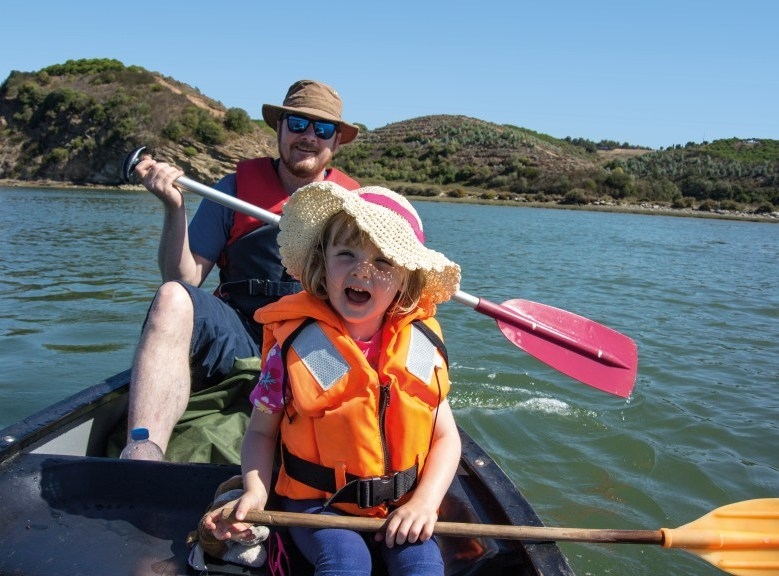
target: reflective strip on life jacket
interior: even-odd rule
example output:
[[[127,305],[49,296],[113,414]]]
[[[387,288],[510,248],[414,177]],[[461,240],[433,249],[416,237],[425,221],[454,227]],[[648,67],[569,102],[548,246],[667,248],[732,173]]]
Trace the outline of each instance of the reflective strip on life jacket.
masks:
[[[292,347],[311,373],[317,382],[323,390],[329,390],[335,383],[349,372],[350,367],[347,361],[338,351],[317,323],[312,323],[307,325],[292,343]]]
[[[417,323],[412,323],[412,330],[408,356],[406,362],[406,367],[409,372],[421,380],[427,382],[432,379],[434,368],[439,365],[439,359],[436,346],[418,326]]]

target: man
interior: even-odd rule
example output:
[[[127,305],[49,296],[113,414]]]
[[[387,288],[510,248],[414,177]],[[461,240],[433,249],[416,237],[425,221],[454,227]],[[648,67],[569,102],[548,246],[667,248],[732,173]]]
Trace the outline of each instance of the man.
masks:
[[[251,320],[255,309],[301,288],[282,268],[276,242],[278,226],[271,226],[204,199],[188,227],[183,195],[173,184],[184,172],[145,155],[135,170],[146,188],[160,199],[166,208],[158,255],[163,282],[151,304],[132,366],[128,419],[128,434],[135,427],[148,427],[151,439],[166,451],[174,427],[186,410],[191,393],[208,388],[231,374],[236,359],[258,357],[263,329]],[[290,86],[282,106],[264,104],[262,110],[264,121],[277,132],[279,159],[262,158],[240,162],[235,173],[224,177],[214,188],[280,214],[286,199],[299,187],[317,181],[332,180],[351,190],[360,187],[357,182],[328,165],[340,146],[355,139],[359,128],[342,120],[342,102],[336,91],[321,82],[302,80]],[[216,263],[220,270],[220,284],[215,295],[199,288]]]

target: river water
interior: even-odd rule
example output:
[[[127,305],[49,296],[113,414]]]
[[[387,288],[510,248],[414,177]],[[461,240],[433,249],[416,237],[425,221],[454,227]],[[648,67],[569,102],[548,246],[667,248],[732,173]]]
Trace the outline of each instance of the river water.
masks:
[[[521,488],[547,525],[580,528],[653,529],[681,526],[718,507],[741,500],[779,496],[779,225],[762,223],[510,207],[421,202],[415,204],[425,223],[428,244],[462,264],[464,292],[496,302],[521,298],[569,310],[631,336],[639,347],[639,373],[632,396],[624,400],[571,380],[522,352],[503,337],[493,320],[457,303],[445,303],[439,309],[452,367],[453,390],[451,400],[458,422],[484,446]],[[128,367],[146,308],[159,281],[155,258],[162,217],[159,202],[146,192],[0,188],[0,229],[3,233],[0,267],[0,428]],[[579,575],[711,575],[720,573],[708,563],[685,552],[638,545],[563,544],[563,550]]]

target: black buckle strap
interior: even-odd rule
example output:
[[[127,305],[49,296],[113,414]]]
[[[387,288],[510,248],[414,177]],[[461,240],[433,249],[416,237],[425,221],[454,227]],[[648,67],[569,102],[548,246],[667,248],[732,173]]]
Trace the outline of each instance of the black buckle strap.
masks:
[[[293,294],[299,292],[302,286],[299,282],[289,282],[275,281],[253,278],[249,279],[227,282],[220,284],[217,289],[217,293],[221,296],[231,295],[266,296],[283,296]]]
[[[286,446],[282,445],[282,453],[285,471],[289,476],[297,481],[322,491],[334,495],[327,501],[332,503],[343,502],[355,504],[362,508],[374,507],[384,503],[397,501],[415,486],[419,469],[416,464],[408,469],[385,476],[366,478],[360,478],[351,474],[346,475],[347,484],[338,490],[335,480],[336,474],[334,469],[302,459],[289,452]]]
[[[360,479],[356,481],[357,491],[357,503],[360,508],[366,508],[389,502],[395,502],[408,492],[409,492],[416,482],[417,469],[416,465],[410,469],[387,476]]]

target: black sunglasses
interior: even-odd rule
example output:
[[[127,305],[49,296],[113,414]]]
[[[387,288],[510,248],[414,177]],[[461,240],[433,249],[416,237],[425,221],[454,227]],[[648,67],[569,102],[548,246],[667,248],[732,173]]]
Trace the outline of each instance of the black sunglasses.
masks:
[[[289,131],[297,134],[305,132],[312,123],[314,127],[314,133],[319,139],[328,140],[333,137],[337,129],[337,124],[333,122],[316,120],[311,120],[304,117],[290,114],[286,116],[287,126]]]

